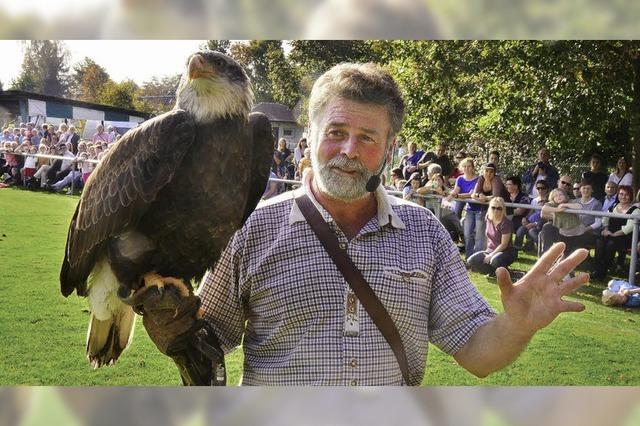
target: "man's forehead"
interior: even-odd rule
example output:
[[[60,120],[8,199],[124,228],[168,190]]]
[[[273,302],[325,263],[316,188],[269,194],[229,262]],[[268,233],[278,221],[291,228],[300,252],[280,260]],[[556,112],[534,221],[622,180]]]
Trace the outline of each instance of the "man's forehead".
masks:
[[[324,109],[323,122],[336,125],[347,125],[369,129],[378,131],[390,128],[390,123],[388,111],[385,107],[371,103],[364,103],[341,98],[336,98],[328,103]]]

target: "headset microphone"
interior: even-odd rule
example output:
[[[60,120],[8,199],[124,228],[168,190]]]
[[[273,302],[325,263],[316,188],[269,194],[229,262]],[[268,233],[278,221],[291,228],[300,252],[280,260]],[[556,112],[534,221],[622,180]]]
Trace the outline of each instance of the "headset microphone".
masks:
[[[385,154],[384,160],[381,167],[377,174],[374,175],[369,178],[366,184],[366,190],[369,192],[374,192],[379,185],[380,185],[381,181],[380,175],[381,175],[386,165],[387,157]]]

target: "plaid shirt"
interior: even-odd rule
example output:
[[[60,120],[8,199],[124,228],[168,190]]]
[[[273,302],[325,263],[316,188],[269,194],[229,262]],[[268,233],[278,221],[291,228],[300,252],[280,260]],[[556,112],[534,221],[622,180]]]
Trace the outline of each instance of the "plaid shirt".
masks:
[[[305,191],[337,235],[340,242],[386,308],[399,331],[407,354],[410,372],[410,385],[418,385],[423,381],[429,340],[450,355],[456,353],[479,327],[496,315],[471,284],[456,247],[440,223],[428,210],[386,194],[381,186],[375,193],[379,211],[350,242],[326,210],[321,207],[308,189],[312,173],[306,173],[304,186],[262,203],[232,239],[212,272],[207,273],[200,291],[205,317],[217,332],[224,350],[228,352],[240,344],[243,336],[244,364],[243,384],[258,385],[399,385],[403,383],[401,372],[391,348],[358,302],[344,279],[303,217],[293,199],[298,191]],[[355,315],[348,307],[355,301]]]

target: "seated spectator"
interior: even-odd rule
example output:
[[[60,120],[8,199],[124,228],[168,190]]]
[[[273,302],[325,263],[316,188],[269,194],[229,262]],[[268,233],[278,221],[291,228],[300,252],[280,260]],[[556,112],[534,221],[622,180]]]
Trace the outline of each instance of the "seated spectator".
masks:
[[[609,269],[612,265],[616,252],[621,251],[625,251],[630,248],[633,228],[635,224],[633,219],[624,219],[604,217],[602,219],[603,228],[600,237],[596,240],[595,264],[595,269],[590,277],[597,280],[606,278]],[[635,216],[640,216],[640,210],[631,203],[633,195],[631,187],[623,185],[618,188],[618,204],[610,208],[610,212],[622,214],[631,214]],[[615,273],[620,274],[624,273],[624,261],[625,257],[619,257]]]
[[[602,211],[607,211],[618,202],[617,194],[618,190],[618,185],[615,183],[610,181],[605,184],[605,198],[603,202]]]
[[[73,187],[77,190],[83,187],[82,170],[72,170],[67,174],[60,180],[49,186],[49,190],[52,192],[59,192],[63,191],[67,187]]]
[[[573,252],[577,247],[570,246],[569,241],[573,242],[572,237],[582,236],[588,229],[582,224],[578,215],[571,213],[564,213],[568,209],[580,209],[582,204],[576,203],[571,203],[564,189],[556,188],[550,194],[548,203],[544,205],[541,211],[541,216],[550,221],[544,224],[539,236],[539,255],[547,251],[556,241],[563,241],[568,244],[565,253],[567,255]],[[589,234],[593,234],[589,229]]]
[[[92,137],[92,141],[95,143],[99,142],[100,143],[107,143],[109,142],[108,135],[104,130],[104,126],[100,123],[97,127],[96,132]]]
[[[39,181],[40,187],[43,187],[44,183],[46,183],[46,176],[49,169],[53,160],[43,157],[38,157],[36,167],[38,168],[34,174],[34,180]],[[51,148],[48,148],[45,143],[41,143],[38,148],[38,154],[45,155],[47,154],[54,155]]]
[[[605,197],[605,186],[609,176],[603,171],[604,163],[603,159],[599,154],[595,153],[591,156],[589,164],[591,169],[582,173],[582,180],[588,182],[593,189],[593,196],[602,203]]]
[[[505,185],[508,195],[507,201],[511,203],[522,204],[530,204],[531,200],[521,189],[521,179],[517,176],[511,176],[506,179]],[[522,225],[522,219],[526,217],[529,213],[528,209],[522,207],[516,208],[508,207],[506,212],[507,216],[512,222],[513,227],[513,231],[515,234]]]
[[[412,173],[418,171],[418,163],[424,154],[424,150],[417,150],[417,144],[414,142],[410,142],[408,145],[409,152],[403,156],[400,162],[400,166],[403,170],[404,179],[409,180]]]
[[[79,162],[79,166],[81,170],[82,174],[82,181],[85,185],[89,177],[95,168],[95,164],[86,160],[90,160],[88,152],[80,152],[78,157],[81,161]]]
[[[570,199],[577,200],[581,198],[581,191],[580,193],[581,184],[577,182],[572,185],[572,191]]]
[[[523,176],[522,181],[527,187],[526,191],[532,199],[537,197],[536,186],[537,181],[545,180],[547,188],[553,189],[556,185],[559,178],[559,174],[556,168],[550,164],[550,154],[548,149],[543,148],[538,151],[538,159],[537,163],[530,167]]]
[[[389,185],[385,188],[392,190],[396,190],[398,181],[403,179],[403,173],[401,168],[400,167],[396,167],[391,170],[391,177]]]
[[[413,172],[410,178],[403,188],[403,199],[413,202],[421,206],[425,207],[425,198],[421,196],[418,192],[418,190],[420,187],[421,180],[419,172]]]
[[[293,179],[295,174],[295,167],[292,162],[293,160],[293,153],[288,149],[286,139],[282,138],[278,141],[278,149],[274,151],[272,171],[273,170],[280,179]],[[103,145],[103,152],[105,147]]]
[[[297,180],[301,180],[304,174],[304,172],[307,168],[311,169],[311,149],[309,148],[305,148],[304,152],[304,156],[303,156],[298,164],[298,167],[296,177]]]
[[[37,159],[34,155],[37,154],[37,147],[33,146],[29,148],[29,154],[33,154],[25,157],[24,166],[21,170],[25,185],[30,187],[36,171]]]
[[[538,236],[546,220],[541,217],[541,210],[531,210],[531,213],[526,217],[522,219],[522,226],[518,228],[515,238],[514,243],[515,248],[519,250],[523,249],[528,251],[533,250],[534,244],[538,244]],[[531,205],[542,207],[548,200],[548,187],[545,180],[541,180],[536,182],[536,191],[539,195],[531,200]],[[527,243],[523,246],[525,235],[527,238]]]
[[[422,185],[417,190],[418,194],[425,195],[439,195],[441,196],[446,194],[443,176],[440,174],[441,170],[440,166],[436,164],[431,164],[427,170],[427,176],[428,180],[424,181],[424,180],[421,181]],[[434,213],[439,214],[442,202],[441,198],[426,198],[423,205]]]
[[[275,174],[272,169],[270,172],[269,180],[262,196],[262,200],[266,200],[275,196],[283,192],[284,190],[284,184],[272,180],[280,178]]]
[[[630,284],[627,281],[611,280],[608,285],[607,289],[603,290],[602,295],[602,303],[606,306],[622,306],[628,308],[640,307],[640,287]]]
[[[571,176],[567,175],[562,175],[559,179],[557,183],[557,188],[562,189],[565,193],[568,199],[571,199],[571,191],[573,183],[573,179]]]
[[[489,209],[486,216],[486,237],[487,245],[485,250],[477,252],[468,259],[467,262],[473,271],[495,276],[496,269],[500,267],[507,267],[513,263],[517,257],[517,253],[511,242],[512,234],[512,225],[510,220],[506,216],[506,209],[504,199],[500,197],[495,197],[489,203]]]
[[[407,180],[401,179],[396,181],[396,190],[402,192],[407,183]]]

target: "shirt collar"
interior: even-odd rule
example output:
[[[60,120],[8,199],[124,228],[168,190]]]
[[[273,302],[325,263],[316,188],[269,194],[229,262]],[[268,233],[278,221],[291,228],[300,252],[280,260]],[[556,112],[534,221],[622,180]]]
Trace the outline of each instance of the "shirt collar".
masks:
[[[398,215],[397,215],[392,206],[400,204],[398,199],[387,194],[383,186],[379,185],[374,193],[377,204],[377,220],[380,227],[390,224],[396,228],[405,229],[405,225]],[[293,191],[293,197],[296,197],[304,192],[310,199],[326,221],[330,222],[334,220],[315,198],[310,189],[314,171],[310,170],[304,174],[301,187]],[[299,209],[297,203],[293,202],[289,216],[289,225],[306,220]]]

